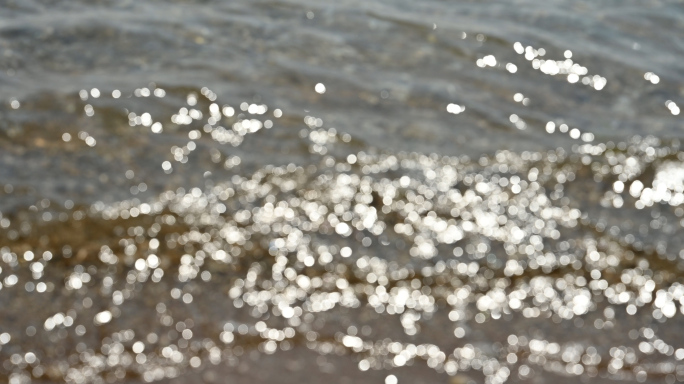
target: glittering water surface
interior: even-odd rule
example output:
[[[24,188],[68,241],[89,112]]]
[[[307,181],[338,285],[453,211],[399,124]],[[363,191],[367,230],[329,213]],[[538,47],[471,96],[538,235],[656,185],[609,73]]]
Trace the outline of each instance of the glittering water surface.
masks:
[[[460,383],[549,382],[684,382],[684,284],[684,154],[681,150],[682,63],[681,4],[571,1],[552,3],[398,3],[345,1],[335,5],[294,2],[143,2],[117,4],[25,1],[0,5],[0,165],[0,380],[11,383],[218,382]]]

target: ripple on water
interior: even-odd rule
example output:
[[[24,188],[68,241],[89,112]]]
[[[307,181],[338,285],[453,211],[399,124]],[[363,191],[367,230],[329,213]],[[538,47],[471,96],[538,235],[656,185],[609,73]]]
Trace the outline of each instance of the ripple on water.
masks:
[[[156,166],[170,177],[192,161],[197,148],[206,149],[212,165],[204,174],[204,185],[170,189],[146,199],[147,184],[130,169],[123,176],[132,182],[130,198],[113,203],[73,204],[42,199],[28,208],[0,216],[0,304],[5,315],[0,332],[0,369],[14,384],[36,378],[75,383],[171,379],[194,369],[223,364],[239,369],[246,356],[314,352],[320,357],[353,359],[361,378],[366,371],[386,370],[385,383],[402,382],[403,366],[420,366],[454,378],[452,382],[468,381],[467,375],[497,383],[549,376],[638,380],[682,379],[681,318],[684,289],[680,282],[684,268],[681,239],[684,159],[678,141],[664,142],[653,137],[636,137],[630,141],[597,143],[594,137],[559,124],[559,132],[577,136],[574,147],[543,152],[500,152],[476,159],[428,154],[357,149],[353,136],[327,127],[320,118],[306,115],[298,135],[310,154],[303,162],[243,170],[240,155],[207,147],[207,143],[236,148],[291,116],[260,103],[222,104],[212,90],[192,91],[166,124],[148,112],[126,114],[129,127],[163,139],[170,132],[188,134],[184,145],[172,145]],[[101,139],[84,131],[60,135],[62,145],[97,150]],[[142,88],[133,93],[140,97],[165,97],[166,90]],[[96,89],[80,92],[84,103],[103,97]],[[95,101],[83,107],[85,115],[97,116],[100,106]],[[213,177],[209,170],[230,172],[230,177]],[[2,190],[10,197],[18,193],[9,183]],[[335,371],[322,358],[316,369]],[[558,126],[551,121],[545,128],[550,135]],[[114,91],[110,103],[122,95]]]

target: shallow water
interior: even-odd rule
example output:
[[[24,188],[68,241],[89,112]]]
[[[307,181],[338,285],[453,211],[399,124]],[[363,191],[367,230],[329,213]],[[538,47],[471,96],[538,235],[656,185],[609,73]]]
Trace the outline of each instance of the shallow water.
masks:
[[[11,382],[321,382],[417,383],[520,382],[672,382],[684,380],[683,306],[684,152],[680,151],[682,90],[682,5],[674,2],[476,2],[398,2],[210,1],[72,2],[9,1],[0,5],[0,284],[0,380]]]

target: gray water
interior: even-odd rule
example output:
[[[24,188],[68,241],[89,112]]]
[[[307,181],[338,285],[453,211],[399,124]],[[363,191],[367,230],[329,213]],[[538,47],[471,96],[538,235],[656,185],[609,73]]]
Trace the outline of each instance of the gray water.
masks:
[[[684,7],[681,2],[593,1],[506,2],[260,1],[21,1],[0,3],[0,382],[114,383],[119,382],[353,383],[654,382],[684,381],[683,289],[684,161],[680,107],[684,106]]]

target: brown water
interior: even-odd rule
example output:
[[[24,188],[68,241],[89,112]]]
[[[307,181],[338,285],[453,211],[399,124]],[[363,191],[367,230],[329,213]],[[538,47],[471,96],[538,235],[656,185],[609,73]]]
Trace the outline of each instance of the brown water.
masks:
[[[297,2],[181,1],[169,2],[4,2],[0,7],[0,296],[0,382],[198,382],[474,383],[532,382],[672,382],[684,380],[683,301],[684,152],[680,152],[682,89],[682,6],[675,2],[458,2]]]

